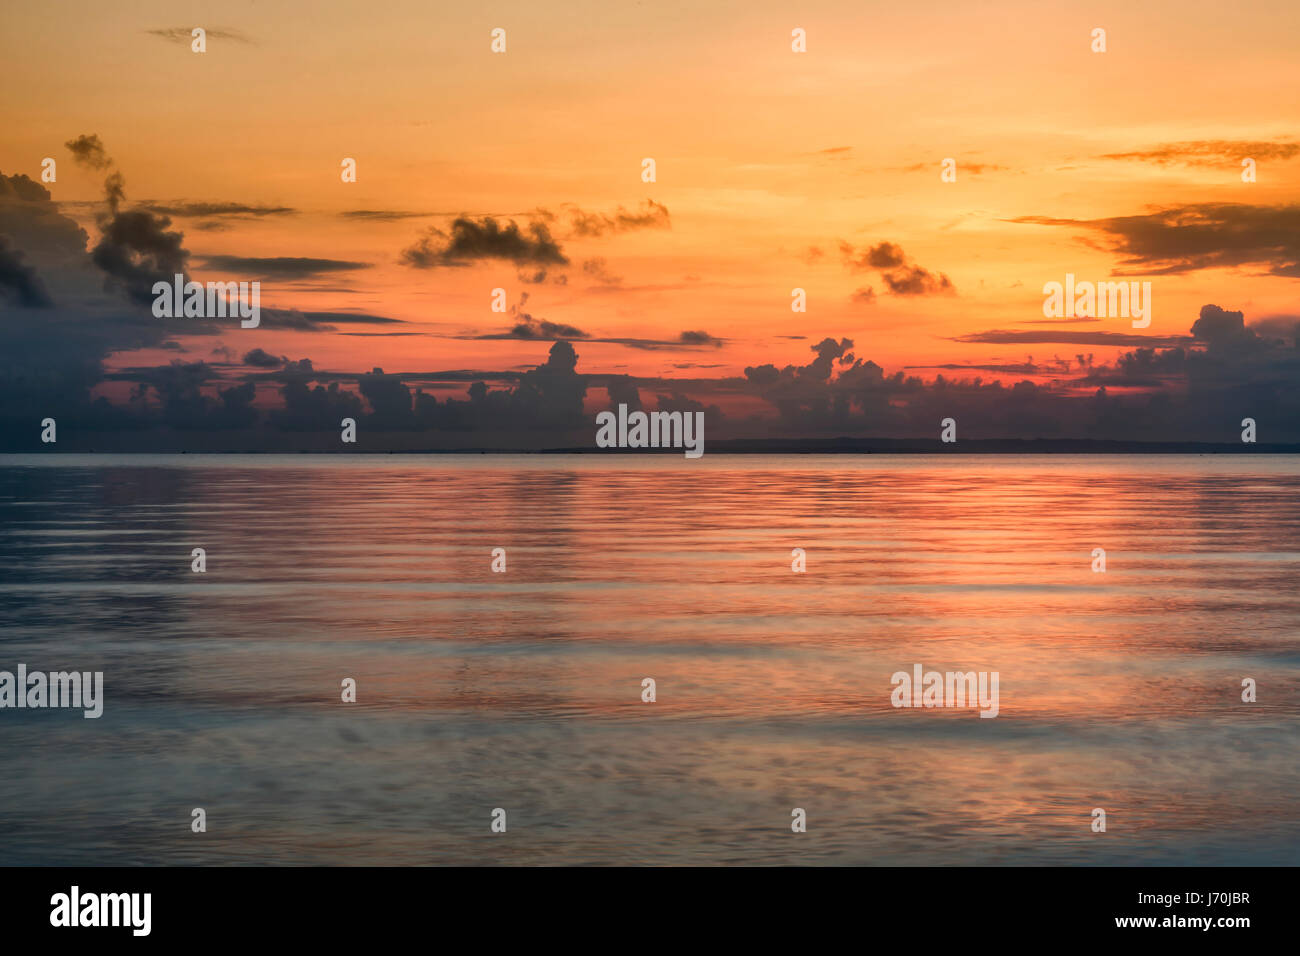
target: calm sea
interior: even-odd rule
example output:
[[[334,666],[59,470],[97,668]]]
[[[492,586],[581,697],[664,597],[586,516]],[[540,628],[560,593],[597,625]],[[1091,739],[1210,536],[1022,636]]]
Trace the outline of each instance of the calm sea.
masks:
[[[0,669],[104,671],[104,716],[86,721],[78,710],[0,710],[0,864],[487,864],[1296,864],[1300,857],[1300,464],[1294,457],[656,456],[46,456],[0,456]],[[894,709],[890,676],[917,663],[927,670],[998,671],[1000,714],[983,720],[974,709]],[[507,833],[490,832],[493,808],[507,810]],[[794,807],[807,811],[807,833],[790,832]],[[342,679],[357,681],[357,703],[340,701]],[[194,807],[206,810],[207,833],[190,832]],[[791,572],[792,548],[806,550],[806,573]],[[192,549],[206,549],[206,573],[191,572]],[[1243,678],[1257,681],[1257,702],[1241,701]],[[506,573],[491,571],[493,548],[506,549]],[[1093,808],[1107,811],[1107,832],[1092,832]],[[656,680],[657,701],[641,702],[644,677]],[[1107,572],[1093,572],[1093,549],[1105,549]]]

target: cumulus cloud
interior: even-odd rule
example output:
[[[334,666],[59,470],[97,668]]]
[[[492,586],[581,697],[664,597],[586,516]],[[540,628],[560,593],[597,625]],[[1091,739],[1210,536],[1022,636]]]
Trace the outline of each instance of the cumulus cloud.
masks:
[[[152,302],[152,285],[158,281],[172,281],[176,274],[185,275],[189,255],[180,232],[170,230],[171,220],[142,208],[122,209],[125,198],[125,179],[113,164],[97,134],[84,134],[66,143],[78,164],[97,171],[109,170],[104,182],[106,209],[96,219],[102,235],[91,253],[92,262],[104,272],[108,287],[121,289],[129,299],[139,305],[146,305]]]
[[[87,168],[101,171],[106,169],[112,164],[112,160],[107,154],[103,145],[97,134],[83,134],[69,141],[64,144],[73,155],[76,161]]]
[[[135,429],[161,423],[192,433],[250,426],[291,431],[336,429],[340,417],[361,417],[370,433],[410,432],[405,447],[535,447],[539,444],[590,444],[590,422],[583,403],[589,387],[603,388],[612,403],[642,404],[642,395],[657,395],[660,409],[705,409],[714,438],[826,438],[845,436],[934,439],[940,418],[957,417],[965,438],[1074,438],[1143,441],[1236,441],[1239,420],[1252,416],[1261,422],[1261,441],[1300,441],[1300,352],[1295,348],[1295,317],[1275,316],[1250,324],[1242,312],[1207,303],[1175,346],[1163,347],[1154,338],[1104,364],[1085,354],[1042,360],[949,363],[935,367],[967,376],[926,379],[903,370],[892,373],[856,353],[853,339],[826,337],[812,346],[806,364],[753,364],[739,377],[671,379],[581,372],[572,341],[553,341],[546,362],[523,373],[454,371],[441,373],[327,372],[256,349],[244,355],[243,383],[209,396],[230,372],[198,362],[128,370],[113,376],[159,396],[149,408],[102,404],[77,408],[78,426],[87,430]],[[74,380],[71,366],[53,380],[48,365],[36,376],[18,377],[31,353],[15,364],[6,350],[0,369],[0,415],[12,416],[11,397],[53,408]],[[252,405],[252,387],[257,382],[280,381],[282,407],[262,412]],[[770,414],[725,415],[717,399],[742,395],[765,405]],[[424,390],[429,381],[469,384],[462,397],[442,398]],[[703,335],[690,337],[705,349]],[[1008,385],[1003,378],[1027,376]]]
[[[183,234],[169,229],[170,218],[157,216],[144,210],[125,210],[100,218],[101,238],[92,251],[92,260],[105,274],[109,285],[121,288],[130,300],[140,305],[148,305],[153,301],[152,286],[159,281],[171,282],[176,274],[187,275],[188,251],[182,246]]]
[[[899,245],[886,241],[859,249],[841,239],[839,246],[842,262],[852,272],[874,271],[878,273],[892,296],[920,296],[955,293],[955,287],[945,274],[932,272],[912,262]],[[855,293],[854,300],[862,304],[870,303],[874,298],[874,291],[869,288]]]
[[[19,306],[26,308],[47,308],[52,306],[53,302],[40,279],[33,268],[23,263],[23,254],[18,250],[9,248],[7,236],[0,235],[0,299],[6,299]]]
[[[243,364],[259,368],[277,368],[289,362],[286,357],[276,357],[259,347],[248,351],[243,357]]]
[[[682,331],[679,336],[679,341],[684,344],[691,345],[705,345],[720,348],[725,344],[725,340],[711,335],[708,332],[700,330],[689,330],[687,331]]]
[[[452,222],[450,232],[433,227],[414,243],[401,252],[401,262],[412,267],[423,269],[466,266],[482,260],[504,260],[520,265],[549,266],[565,266],[569,262],[545,223],[535,220],[522,230],[514,220],[503,222],[491,217],[479,219],[458,218]]]

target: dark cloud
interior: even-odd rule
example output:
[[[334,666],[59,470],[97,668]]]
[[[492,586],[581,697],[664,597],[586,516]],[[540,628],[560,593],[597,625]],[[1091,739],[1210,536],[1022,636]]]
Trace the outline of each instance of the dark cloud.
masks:
[[[600,256],[583,260],[582,267],[583,274],[601,286],[612,287],[621,285],[623,281],[622,277],[615,275],[609,271],[606,260]]]
[[[40,279],[33,268],[23,263],[23,255],[19,250],[8,248],[8,238],[0,234],[0,300],[6,300],[25,308],[48,308],[53,306],[53,302]]]
[[[353,337],[420,337],[425,335],[426,333],[407,331],[401,332],[341,332],[337,334]]]
[[[0,201],[42,202],[51,200],[51,195],[47,189],[24,174],[16,174],[12,176],[6,176],[0,173]]]
[[[242,274],[264,278],[292,280],[310,278],[330,273],[359,270],[372,267],[372,263],[318,258],[294,257],[278,257],[264,258],[229,255],[210,255],[203,258],[199,265],[206,268],[228,273]]]
[[[941,418],[957,417],[962,438],[1087,438],[1152,441],[1236,441],[1242,417],[1257,418],[1264,442],[1300,441],[1300,352],[1294,346],[1295,323],[1290,316],[1271,316],[1251,325],[1241,312],[1207,304],[1173,347],[1161,347],[1154,338],[1102,365],[1088,355],[938,366],[968,377],[925,379],[902,370],[889,375],[876,363],[856,356],[852,339],[827,337],[811,347],[807,364],[761,364],[745,368],[743,377],[669,378],[580,373],[573,343],[554,341],[545,363],[525,371],[384,373],[316,370],[308,359],[292,363],[256,349],[246,355],[241,383],[228,381],[233,369],[196,362],[127,370],[111,378],[135,383],[137,400],[124,404],[69,402],[70,390],[103,378],[96,365],[80,366],[47,344],[49,328],[28,336],[26,322],[0,325],[7,337],[0,355],[0,416],[12,425],[70,408],[81,433],[134,431],[161,424],[192,435],[258,425],[268,448],[298,447],[277,434],[281,431],[319,431],[336,444],[339,419],[355,416],[368,436],[408,432],[391,447],[528,447],[591,444],[593,427],[583,402],[589,388],[603,388],[611,402],[642,403],[645,395],[657,396],[660,409],[704,409],[713,437],[936,437]],[[252,402],[256,384],[281,383],[280,407],[261,412]],[[723,415],[726,401],[740,397],[766,406],[771,413]],[[464,397],[442,398],[424,390],[466,385]],[[1020,375],[1049,379],[1004,384],[1001,378]],[[169,441],[160,433],[148,447]],[[1000,376],[992,382],[970,372]]]
[[[1300,347],[1300,315],[1273,315],[1259,318],[1250,323],[1250,327],[1262,335],[1287,342],[1296,347]]]
[[[1227,164],[1239,166],[1242,159],[1251,158],[1257,160],[1288,160],[1300,154],[1300,143],[1286,141],[1224,140],[1220,139],[1176,142],[1162,144],[1143,150],[1103,154],[1102,159],[1150,162],[1160,165],[1177,164],[1211,166]]]
[[[144,306],[153,301],[152,286],[159,281],[171,282],[177,274],[187,275],[188,251],[182,246],[183,234],[169,230],[170,218],[160,217],[144,210],[126,210],[101,217],[101,238],[92,251],[92,261],[106,274],[108,286],[121,288],[132,302]]]
[[[585,339],[589,337],[587,333],[574,326],[535,317],[524,309],[528,302],[530,296],[526,292],[521,294],[518,302],[510,307],[509,313],[517,320],[509,332],[475,337],[482,339],[515,339],[545,341],[553,341],[563,339]]]
[[[152,28],[145,33],[168,41],[182,43],[189,47],[193,40],[192,27]],[[206,36],[211,39],[229,40],[240,43],[253,45],[254,41],[246,35],[236,30],[228,28],[205,28]]]
[[[513,219],[505,223],[491,217],[479,219],[458,218],[452,222],[450,234],[433,227],[418,241],[401,252],[401,262],[415,268],[426,269],[449,266],[465,266],[477,261],[496,259],[512,262],[518,265],[563,266],[570,264],[544,222],[532,221],[523,231]]]
[[[576,372],[578,356],[570,342],[553,342],[545,362],[516,377],[516,387],[492,390],[481,377],[472,381],[463,399],[439,399],[418,387],[413,394],[403,375],[389,374],[378,368],[357,377],[358,395],[341,388],[339,382],[309,387],[315,373],[308,371],[286,383],[283,389],[284,409],[271,415],[280,427],[292,429],[337,429],[341,417],[357,417],[363,429],[391,431],[415,430],[453,434],[452,440],[473,442],[473,435],[502,434],[559,436],[572,435],[588,425],[583,403],[587,389],[586,377]],[[472,437],[455,439],[455,433]]]
[[[24,175],[6,176],[0,172],[0,236],[8,237],[6,244],[10,257],[10,268],[14,268],[13,257],[21,257],[20,269],[31,269],[44,288],[58,290],[58,300],[69,305],[91,299],[102,299],[102,279],[91,267],[86,250],[88,235],[75,221],[62,213],[45,188]]]
[[[932,272],[910,261],[900,246],[894,243],[883,241],[873,246],[856,249],[849,243],[841,240],[839,246],[842,261],[851,272],[875,271],[880,275],[891,294],[899,296],[918,296],[955,293],[955,287],[945,274]],[[869,302],[874,298],[874,291],[868,290],[865,295],[860,289],[854,301]]]
[[[291,207],[249,204],[234,202],[183,202],[166,203],[143,203],[142,207],[156,213],[181,218],[235,217],[244,218],[255,218],[294,215],[299,211]]]
[[[574,206],[565,206],[572,236],[586,238],[596,237],[642,229],[671,229],[671,219],[668,209],[663,205],[652,200],[645,200],[639,210],[630,212],[621,206],[612,214],[586,212]]]
[[[642,406],[640,394],[635,380],[630,375],[616,375],[608,377],[605,383],[609,402],[612,408],[620,404],[627,404],[629,411],[640,410]]]
[[[844,241],[840,241],[839,246],[842,259],[851,271],[882,270],[896,268],[906,264],[906,256],[898,245],[885,241],[856,252],[852,245]]]
[[[691,345],[704,345],[719,348],[725,345],[725,340],[715,337],[704,331],[682,331],[679,336],[679,341],[684,344]]]
[[[125,180],[109,159],[97,134],[83,134],[65,144],[78,163],[92,169],[109,171],[104,183],[106,210],[96,218],[102,236],[91,253],[92,262],[106,275],[106,287],[122,290],[130,300],[138,305],[147,305],[153,301],[152,286],[157,281],[172,281],[176,274],[186,274],[188,251],[182,246],[183,236],[179,231],[169,231],[171,220],[142,208],[122,210],[125,199]]]
[[[1024,363],[1006,364],[963,364],[951,363],[938,365],[906,366],[907,369],[921,369],[955,371],[985,371],[1010,375],[1026,375],[1041,374],[1048,371],[1057,371],[1053,369],[1047,369],[1029,361]]]
[[[580,340],[594,344],[615,344],[646,351],[667,350],[683,350],[724,346],[725,341],[702,331],[683,331],[675,340],[644,339],[625,337],[597,337],[572,325],[537,318],[524,309],[528,301],[528,293],[524,293],[517,305],[511,306],[510,313],[516,320],[510,331],[458,337],[481,341],[504,340],[549,341]]]
[[[1157,275],[1185,273],[1208,269],[1254,266],[1271,275],[1300,278],[1300,204],[1259,206],[1235,203],[1201,203],[1165,208],[1147,214],[1090,220],[1059,219],[1044,217],[1018,217],[1010,222],[1069,227],[1100,233],[1109,250],[1124,257],[1114,275]]]
[[[543,319],[536,319],[531,316],[524,316],[523,320],[516,324],[505,337],[518,339],[551,341],[559,339],[588,338],[589,334],[571,325],[553,322]]]
[[[139,384],[132,396],[132,410],[137,428],[161,425],[184,432],[207,432],[249,427],[257,423],[260,414],[252,405],[256,387],[250,382],[223,389],[218,387],[215,400],[200,391],[205,384],[221,381],[216,371],[204,361],[189,363],[174,359],[169,365],[150,368],[135,368],[112,378],[123,379],[128,377]],[[152,388],[155,400],[151,401],[150,394]]]
[[[563,286],[567,285],[568,279],[567,275],[563,273],[554,273],[546,269],[538,269],[533,271],[519,271],[516,275],[517,280],[524,284],[540,285],[549,282],[554,285]]]
[[[890,272],[882,272],[882,277],[892,294],[904,296],[918,296],[950,293],[954,291],[954,287],[946,275],[932,273],[922,267],[913,265]]]
[[[1096,323],[1101,321],[1101,318],[1091,317],[1076,316],[1074,317],[1048,318],[1028,320],[1024,320],[1025,324],[1036,325],[1066,325]]]
[[[260,348],[256,348],[243,355],[243,364],[259,368],[277,368],[289,362],[286,357],[277,357]]]
[[[1259,326],[1246,327],[1243,312],[1225,310],[1216,305],[1210,304],[1202,307],[1199,317],[1192,325],[1191,334],[1196,340],[1209,346],[1214,353],[1225,354],[1268,350],[1278,344],[1259,334]]]
[[[367,313],[361,313],[330,311],[303,311],[295,309],[286,309],[262,307],[260,327],[305,331],[334,331],[334,326],[340,324],[386,325],[397,324],[405,324],[403,320]]]
[[[1177,336],[1159,337],[1128,333],[1101,331],[1087,332],[1050,331],[991,330],[954,337],[953,341],[968,343],[1007,344],[1057,344],[1111,346],[1166,347],[1187,343],[1188,338]]]
[[[0,175],[0,224],[7,268],[18,267],[18,275],[9,275],[5,305],[15,296],[43,307],[26,311],[0,307],[0,429],[22,426],[46,416],[71,419],[86,431],[136,427],[135,411],[91,396],[91,389],[105,379],[104,360],[109,353],[146,348],[167,348],[176,327],[105,292],[105,277],[87,252],[88,234],[73,220],[62,213],[45,188],[24,176]],[[93,167],[104,152],[91,136],[71,141]],[[116,219],[110,211],[101,213],[107,223]],[[40,288],[27,284],[33,271]],[[110,244],[123,237],[116,233],[104,241]],[[48,290],[43,300],[39,289]]]
[[[97,134],[83,134],[65,143],[66,148],[72,153],[77,163],[93,170],[100,171],[107,169],[113,162],[107,154],[103,145]]]
[[[930,382],[900,373],[887,375],[873,363],[851,358],[852,341],[826,339],[813,348],[817,357],[806,366],[758,366],[745,369],[746,383],[777,410],[784,434],[902,436],[934,437],[940,418],[955,416],[968,438],[1080,438],[1145,441],[1238,441],[1239,421],[1245,416],[1268,422],[1268,441],[1284,442],[1300,440],[1300,355],[1291,339],[1272,337],[1245,323],[1242,313],[1206,304],[1186,335],[1167,348],[1151,338],[1106,366],[1087,354],[1043,363],[991,363],[981,366],[953,366],[961,371],[979,369],[1003,375],[1032,374],[1059,380],[1042,385],[1024,379],[1010,386],[977,378],[953,380],[940,375]]]
[[[349,210],[338,213],[341,217],[354,220],[373,221],[397,221],[409,218],[424,218],[438,214],[418,211],[386,210]]]

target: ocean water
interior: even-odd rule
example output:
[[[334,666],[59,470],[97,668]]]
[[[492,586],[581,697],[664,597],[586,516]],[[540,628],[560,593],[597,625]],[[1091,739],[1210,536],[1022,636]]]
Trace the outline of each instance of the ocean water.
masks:
[[[0,864],[1270,864],[1300,863],[1300,459],[1277,456],[707,456],[43,456],[0,456],[0,669],[103,671],[104,716],[86,721],[79,710],[0,710]],[[923,669],[999,672],[999,710],[891,707],[892,674]],[[807,833],[790,832],[794,807],[807,811]],[[191,832],[192,808],[206,810],[207,833]],[[341,702],[341,681],[357,681],[357,703]],[[806,550],[806,573],[791,572],[792,548]],[[190,571],[194,547],[206,549],[206,573]],[[493,808],[506,810],[507,832],[491,832]],[[506,573],[491,571],[493,548],[506,549]],[[1242,679],[1257,681],[1257,702],[1242,702]],[[1092,832],[1093,808],[1107,811],[1107,832]],[[644,677],[656,680],[657,701],[641,701]],[[1106,573],[1092,571],[1094,547],[1106,549]]]

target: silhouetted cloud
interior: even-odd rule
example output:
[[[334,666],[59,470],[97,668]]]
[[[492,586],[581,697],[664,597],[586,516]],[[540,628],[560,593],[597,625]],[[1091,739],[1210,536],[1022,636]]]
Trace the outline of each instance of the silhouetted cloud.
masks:
[[[208,255],[199,262],[200,267],[226,272],[273,279],[303,279],[336,272],[352,271],[370,268],[373,264],[364,262],[302,257],[275,257],[265,258],[228,255]]]
[[[149,29],[144,32],[148,34],[172,42],[182,43],[188,47],[193,41],[192,27],[178,27]],[[211,39],[226,40],[251,45],[255,43],[251,38],[237,30],[219,27],[213,28],[204,27],[206,36]]]
[[[271,328],[292,329],[304,331],[332,331],[335,324],[389,325],[394,324],[405,324],[403,320],[369,313],[329,311],[307,311],[262,306],[260,327]]]
[[[125,179],[113,166],[96,134],[84,134],[66,144],[78,163],[94,170],[110,169],[104,185],[107,210],[96,217],[102,235],[91,254],[92,261],[105,273],[107,286],[123,290],[129,299],[141,306],[153,302],[152,286],[158,281],[171,282],[176,274],[186,274],[188,251],[182,246],[183,236],[179,231],[169,231],[170,219],[141,208],[125,210],[121,208],[125,198]]]
[[[40,279],[33,268],[23,263],[23,255],[19,250],[8,248],[8,238],[0,234],[0,299],[7,299],[23,308],[47,308],[52,306],[53,302]]]
[[[1011,375],[1034,375],[1049,371],[1031,361],[1022,363],[1007,363],[965,364],[951,363],[935,365],[908,365],[907,369],[920,369],[954,371],[985,371]]]
[[[563,323],[557,323],[542,319],[536,319],[531,316],[525,316],[523,320],[516,324],[505,337],[532,340],[551,340],[576,338],[580,339],[587,338],[589,334],[574,326]]]
[[[1085,332],[1053,331],[991,330],[953,337],[953,341],[968,343],[1009,344],[1063,344],[1076,345],[1170,347],[1190,341],[1185,337],[1175,336],[1160,337],[1129,333],[1102,331]]]
[[[109,284],[120,287],[132,301],[140,305],[149,305],[153,299],[152,286],[159,281],[171,282],[176,274],[187,274],[188,251],[182,246],[183,237],[180,232],[169,230],[170,219],[141,210],[125,210],[101,218],[101,239],[92,251],[92,260],[106,274]]]
[[[644,339],[632,337],[597,337],[588,332],[571,325],[538,318],[523,309],[529,298],[528,293],[523,293],[518,304],[511,306],[509,312],[516,320],[510,331],[457,337],[481,341],[504,340],[551,341],[580,340],[594,344],[614,344],[642,350],[685,350],[710,347],[719,348],[725,344],[725,340],[717,338],[704,331],[684,331],[674,340]]]
[[[882,278],[893,295],[916,296],[951,293],[955,289],[946,275],[932,273],[922,267],[913,265],[889,272],[882,273]]]
[[[1218,139],[1174,142],[1161,144],[1147,149],[1127,152],[1103,154],[1102,159],[1150,162],[1160,165],[1176,163],[1200,166],[1239,165],[1244,158],[1259,160],[1288,160],[1300,154],[1300,143],[1290,141],[1234,140]]]
[[[671,229],[671,217],[665,205],[646,199],[639,210],[630,212],[621,206],[612,214],[588,212],[574,206],[563,207],[568,218],[571,234],[576,237],[598,237],[613,233],[619,233],[643,229]]]
[[[1112,251],[1125,257],[1115,275],[1160,275],[1185,273],[1208,269],[1253,266],[1261,267],[1266,274],[1300,279],[1300,204],[1276,205],[1251,205],[1236,203],[1200,203],[1165,208],[1147,214],[1088,220],[1062,219],[1036,216],[1011,219],[1017,223],[1081,228],[1103,234]]]
[[[373,221],[397,221],[409,218],[424,218],[438,214],[419,211],[389,210],[366,210],[349,210],[338,213],[341,217],[354,220]]]
[[[260,348],[256,348],[243,355],[243,364],[260,368],[276,368],[288,362],[287,358],[274,356]]]
[[[704,331],[682,331],[679,336],[679,341],[684,344],[691,345],[707,345],[719,348],[725,345],[725,340],[715,337]]]
[[[851,244],[841,240],[839,244],[842,259],[852,271],[883,270],[896,268],[906,264],[906,257],[900,246],[885,241],[856,252]]]
[[[932,272],[910,261],[900,246],[885,240],[873,246],[856,249],[848,242],[841,240],[839,246],[842,261],[851,272],[875,271],[879,273],[891,294],[901,296],[918,296],[954,293],[956,288],[945,274]],[[861,299],[855,293],[855,300],[865,304],[874,298],[874,291],[868,289]]]
[[[524,232],[513,219],[503,224],[490,216],[480,220],[458,218],[452,222],[450,234],[438,228],[430,228],[418,241],[402,251],[401,262],[416,268],[426,269],[449,266],[465,266],[477,261],[495,259],[509,261],[519,265],[568,265],[569,261],[553,238],[546,224],[539,221],[530,222]]]
[[[90,169],[102,171],[110,166],[112,162],[97,134],[83,134],[65,143],[66,148],[71,152],[78,163]]]
[[[622,277],[615,275],[609,271],[606,260],[602,257],[594,257],[582,261],[582,273],[595,282],[606,287],[614,287],[620,285],[623,281]]]
[[[563,323],[553,322],[535,317],[524,309],[529,299],[529,294],[525,292],[520,295],[518,302],[510,306],[509,313],[516,320],[509,332],[472,336],[484,340],[501,339],[515,339],[545,341],[551,341],[563,339],[587,339],[589,334],[574,326]]]
[[[142,207],[159,214],[182,218],[238,217],[243,218],[251,217],[255,218],[294,215],[299,211],[292,207],[251,204],[235,202],[195,201],[181,201],[168,203],[151,202],[142,204]]]

